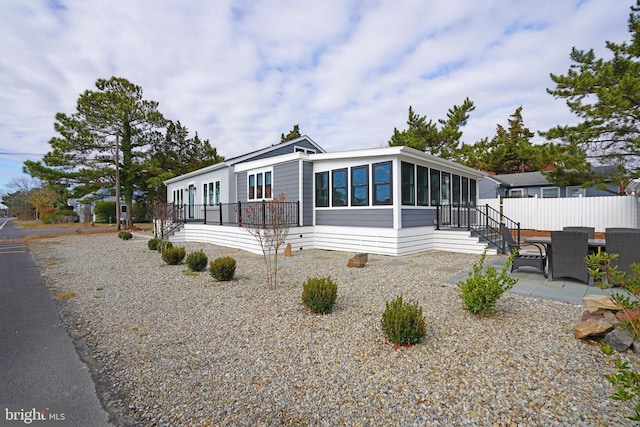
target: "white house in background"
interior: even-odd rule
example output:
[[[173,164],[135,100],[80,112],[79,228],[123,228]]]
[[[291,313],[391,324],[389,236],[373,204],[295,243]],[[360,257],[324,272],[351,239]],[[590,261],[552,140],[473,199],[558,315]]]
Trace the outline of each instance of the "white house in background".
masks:
[[[165,181],[169,205],[180,211],[181,223],[170,238],[174,241],[201,241],[261,253],[256,240],[240,226],[243,206],[261,201],[269,202],[282,193],[288,202],[295,202],[298,223],[292,226],[287,240],[295,250],[319,249],[374,253],[400,256],[434,249],[481,254],[485,245],[468,233],[437,230],[435,225],[439,206],[453,207],[475,205],[477,200],[477,181],[485,173],[404,146],[344,151],[329,153],[308,137],[302,137],[259,150]]]

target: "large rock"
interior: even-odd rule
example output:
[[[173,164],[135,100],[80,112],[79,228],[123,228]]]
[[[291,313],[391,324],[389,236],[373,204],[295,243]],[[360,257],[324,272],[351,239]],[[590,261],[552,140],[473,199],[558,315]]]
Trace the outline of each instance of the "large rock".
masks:
[[[364,253],[359,253],[361,254],[356,254],[353,258],[349,259],[347,266],[349,267],[353,267],[360,268],[364,267],[366,263],[368,260],[368,254]]]
[[[292,250],[291,243],[287,243],[286,248],[285,246],[284,256],[287,257],[291,257],[292,255]]]
[[[585,312],[582,317],[582,318],[574,327],[574,337],[578,339],[594,336],[601,336],[614,329],[615,323],[611,323],[611,319],[607,319],[602,315]]]
[[[612,301],[610,297],[601,295],[585,295],[583,298],[583,304],[586,310],[591,313],[600,313],[604,310],[608,310],[617,311],[622,308],[616,304]]]
[[[631,333],[623,328],[617,327],[610,332],[606,334],[604,338],[604,342],[608,344],[616,350],[616,351],[621,352],[626,351],[630,347],[633,342],[633,337]]]

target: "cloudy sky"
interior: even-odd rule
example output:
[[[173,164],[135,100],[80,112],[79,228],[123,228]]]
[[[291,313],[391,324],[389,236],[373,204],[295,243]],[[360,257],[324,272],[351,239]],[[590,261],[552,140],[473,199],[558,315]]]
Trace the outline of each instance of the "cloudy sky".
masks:
[[[231,157],[275,143],[295,125],[328,151],[385,146],[395,128],[405,129],[409,104],[419,114],[435,120],[445,117],[448,109],[469,97],[476,105],[462,138],[467,144],[495,134],[496,124],[506,125],[509,115],[522,105],[525,124],[533,131],[576,121],[562,102],[545,93],[553,86],[548,74],[565,74],[570,64],[570,48],[595,49],[597,56],[609,58],[604,41],[628,41],[627,21],[632,1],[615,0],[237,0],[1,0],[0,5],[0,193],[11,179],[21,177],[22,164],[26,159],[39,160],[48,150],[56,112],[74,113],[79,94],[94,87],[97,78],[123,77],[143,88],[145,98],[159,102],[160,112],[209,140],[222,156]]]

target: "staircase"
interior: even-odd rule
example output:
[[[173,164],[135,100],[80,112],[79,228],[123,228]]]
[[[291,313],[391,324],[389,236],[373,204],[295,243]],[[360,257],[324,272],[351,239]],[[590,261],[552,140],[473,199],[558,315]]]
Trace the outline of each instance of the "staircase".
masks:
[[[503,254],[507,252],[506,245],[500,231],[500,226],[503,222],[514,235],[515,241],[520,241],[520,224],[503,215],[498,211],[492,208],[488,204],[481,207],[470,206],[462,207],[464,206],[439,205],[437,208],[437,230],[448,229],[468,230],[472,235],[477,237],[478,241],[488,245]]]

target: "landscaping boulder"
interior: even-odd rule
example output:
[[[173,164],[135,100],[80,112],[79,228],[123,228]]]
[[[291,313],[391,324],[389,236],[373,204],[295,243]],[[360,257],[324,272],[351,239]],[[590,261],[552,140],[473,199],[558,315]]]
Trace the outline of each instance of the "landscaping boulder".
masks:
[[[626,351],[631,346],[633,342],[633,338],[631,334],[625,329],[620,327],[616,327],[604,337],[604,342],[608,344],[616,350],[616,351],[621,352]]]
[[[581,319],[574,327],[574,337],[578,339],[604,335],[614,329],[616,322],[612,322],[610,317],[608,318],[601,314],[593,314],[585,311]]]
[[[353,267],[360,268],[364,267],[368,260],[368,254],[364,253],[359,253],[361,254],[356,254],[353,258],[349,259],[347,266],[349,267]]]
[[[586,310],[591,313],[601,313],[605,311],[617,311],[621,309],[621,308],[613,302],[609,296],[599,295],[587,295],[583,297],[583,304]]]

